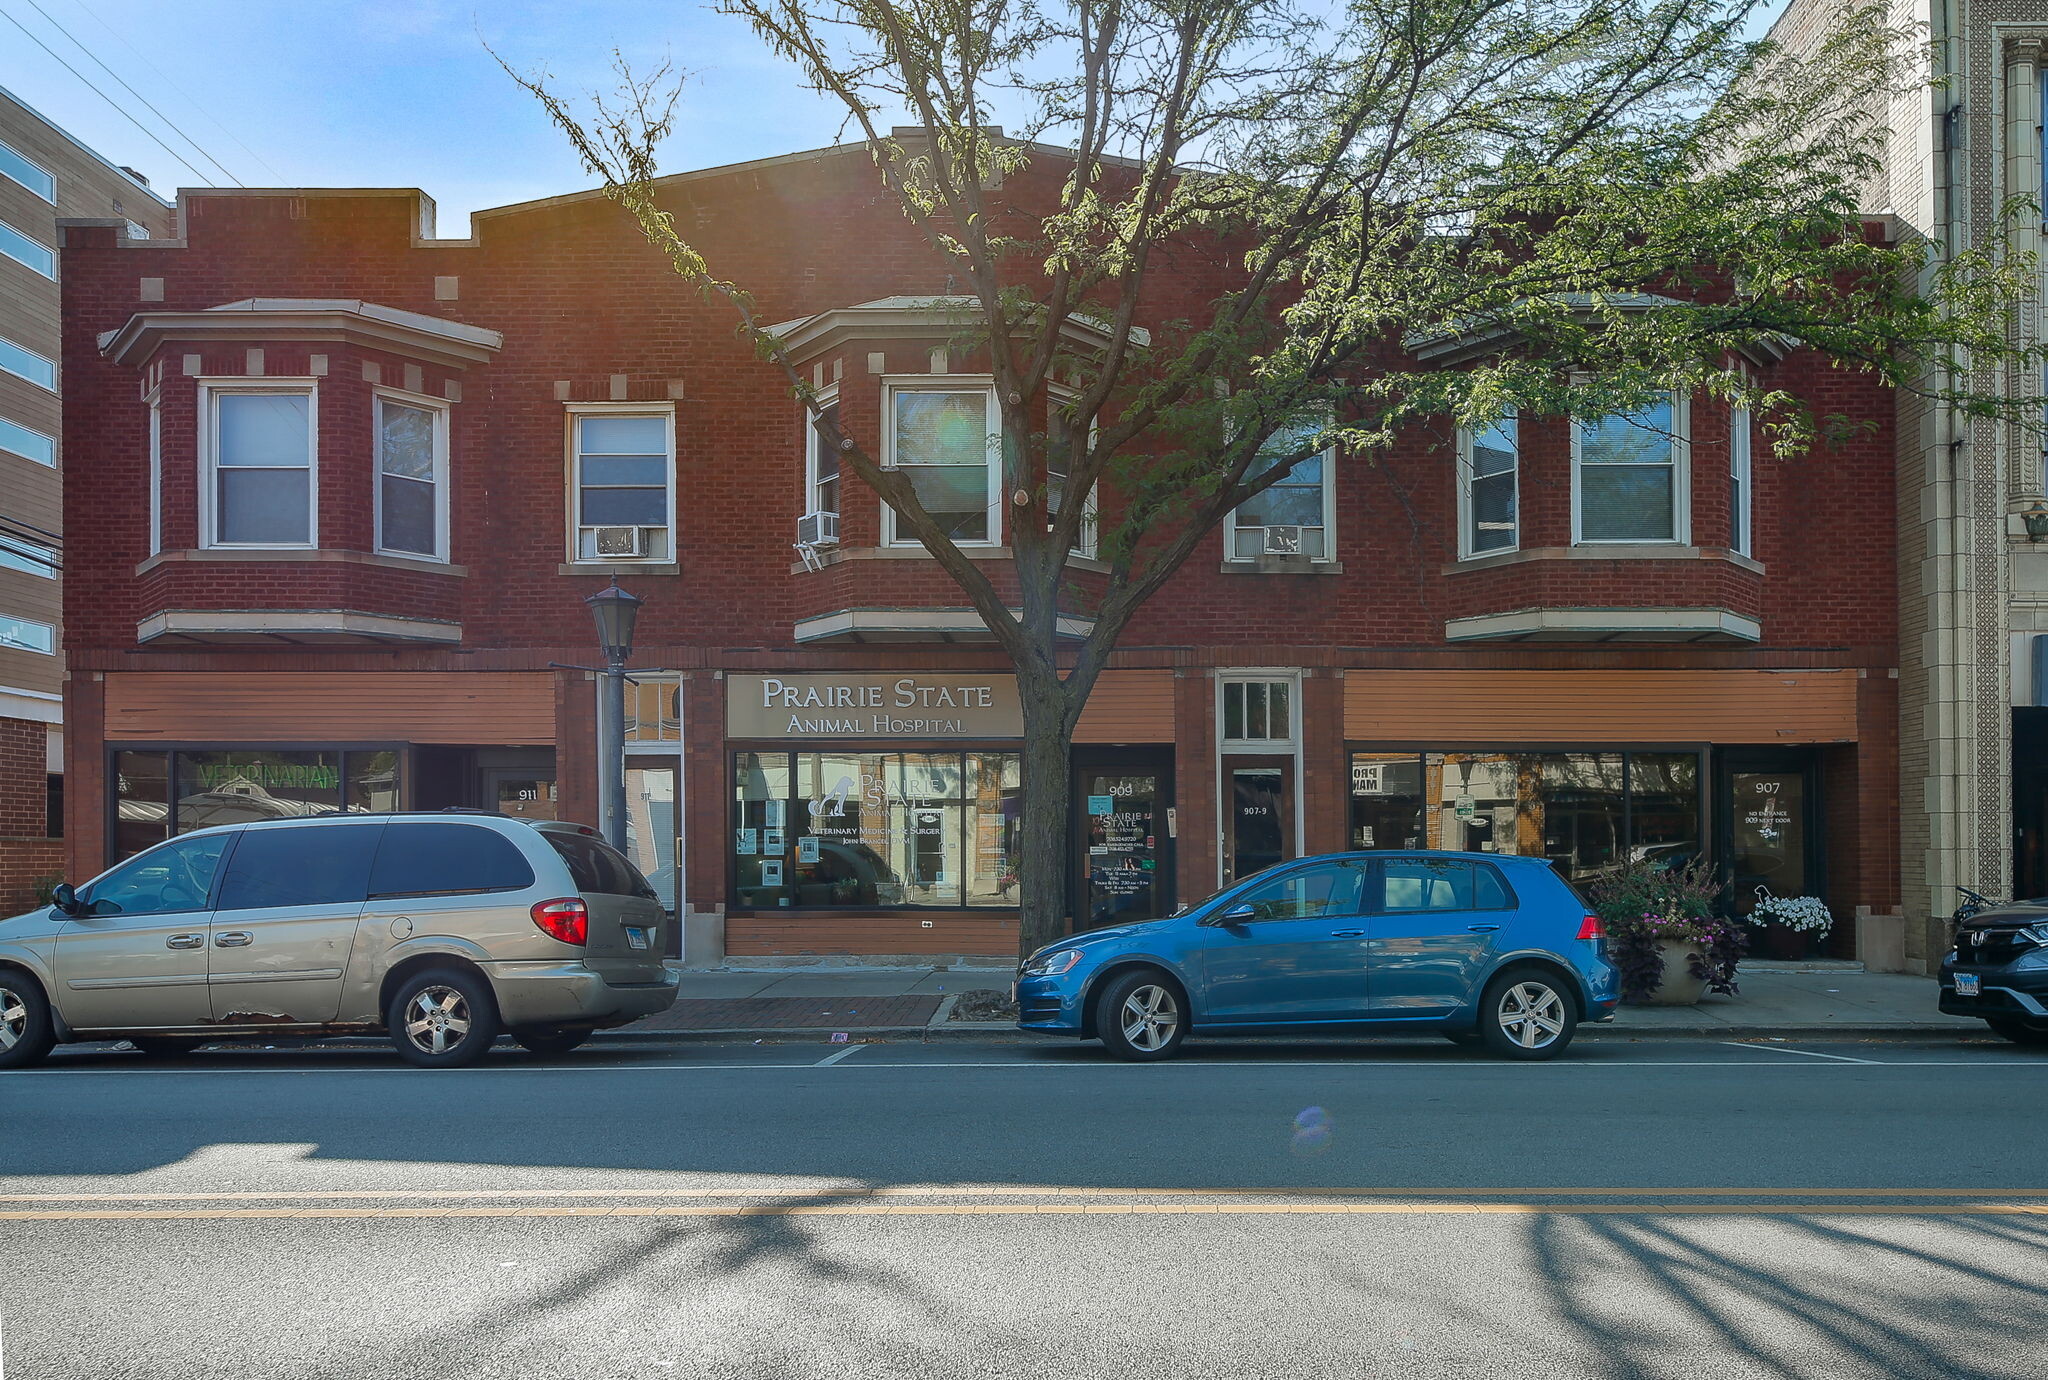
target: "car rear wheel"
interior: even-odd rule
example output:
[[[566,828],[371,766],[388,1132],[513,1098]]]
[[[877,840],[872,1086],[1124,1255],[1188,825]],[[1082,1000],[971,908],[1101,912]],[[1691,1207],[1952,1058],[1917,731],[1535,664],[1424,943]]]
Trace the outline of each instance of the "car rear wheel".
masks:
[[[143,1055],[158,1058],[179,1056],[190,1053],[205,1043],[204,1039],[193,1037],[130,1036],[128,1042]]]
[[[2048,1021],[2029,1020],[2021,1018],[1996,1018],[1987,1020],[1987,1024],[1994,1033],[2010,1041],[2024,1045],[2037,1046],[2048,1045]]]
[[[514,1041],[533,1054],[547,1056],[567,1053],[581,1046],[591,1037],[593,1031],[586,1028],[523,1028],[510,1031]]]
[[[41,1061],[56,1042],[47,1003],[39,987],[32,981],[13,972],[0,969],[0,1069],[28,1067]]]
[[[1131,1061],[1155,1061],[1173,1056],[1187,1034],[1187,1015],[1179,991],[1157,971],[1136,971],[1113,980],[1102,992],[1096,1007],[1096,1031],[1103,1045],[1115,1057]]]
[[[446,1068],[471,1066],[483,1057],[503,1028],[488,984],[480,977],[459,970],[445,969],[418,973],[406,981],[394,995],[387,1013],[387,1026],[400,1056],[419,1067]]]
[[[1482,999],[1478,1027],[1487,1049],[1497,1056],[1522,1060],[1538,1060],[1556,1057],[1571,1043],[1577,1022],[1573,999],[1560,980],[1545,969],[1530,966],[1513,968],[1496,976],[1488,985]]]

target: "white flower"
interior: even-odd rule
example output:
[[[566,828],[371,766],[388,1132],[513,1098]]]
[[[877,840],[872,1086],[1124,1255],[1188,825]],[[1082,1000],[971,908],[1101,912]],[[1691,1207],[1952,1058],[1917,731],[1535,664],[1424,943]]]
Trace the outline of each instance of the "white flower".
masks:
[[[1757,924],[1774,923],[1795,931],[1827,932],[1832,926],[1833,918],[1826,906],[1819,898],[1808,896],[1794,897],[1769,897],[1759,902],[1749,917],[1751,922]]]

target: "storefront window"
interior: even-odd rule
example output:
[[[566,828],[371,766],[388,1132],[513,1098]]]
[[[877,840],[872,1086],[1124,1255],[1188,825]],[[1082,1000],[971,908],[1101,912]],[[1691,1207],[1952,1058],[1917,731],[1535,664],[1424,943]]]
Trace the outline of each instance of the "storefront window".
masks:
[[[736,901],[744,907],[919,906],[1015,906],[1021,791],[1021,760],[1013,753],[741,752],[734,757],[735,804],[732,847]]]
[[[114,820],[110,842],[113,858],[124,858],[172,835],[212,826],[337,812],[376,812],[397,810],[401,802],[401,754],[396,750],[298,750],[245,748],[202,750],[132,750],[113,753]]]
[[[1610,752],[1519,753],[1446,751],[1421,753],[1357,752],[1351,756],[1352,801],[1351,842],[1358,848],[1427,848],[1548,857],[1573,882],[1597,881],[1632,860],[1650,859],[1676,866],[1695,859],[1700,849],[1699,757],[1696,753]]]

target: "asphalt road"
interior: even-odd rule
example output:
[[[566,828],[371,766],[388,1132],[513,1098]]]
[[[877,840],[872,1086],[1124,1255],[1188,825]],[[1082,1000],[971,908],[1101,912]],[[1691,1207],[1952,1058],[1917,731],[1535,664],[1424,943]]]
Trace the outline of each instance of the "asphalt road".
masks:
[[[2048,1057],[1984,1040],[1731,1044],[1591,1038],[1553,1065],[1502,1065],[1437,1042],[1367,1046],[1211,1045],[1166,1066],[1119,1066],[1078,1045],[1000,1044],[607,1047],[552,1061],[507,1052],[472,1072],[417,1072],[370,1050],[211,1052],[152,1065],[131,1054],[84,1049],[0,1081],[0,1374],[9,1380],[73,1377],[919,1377],[1606,1377],[2041,1376],[2048,1345],[2048,1164],[2037,1147]]]

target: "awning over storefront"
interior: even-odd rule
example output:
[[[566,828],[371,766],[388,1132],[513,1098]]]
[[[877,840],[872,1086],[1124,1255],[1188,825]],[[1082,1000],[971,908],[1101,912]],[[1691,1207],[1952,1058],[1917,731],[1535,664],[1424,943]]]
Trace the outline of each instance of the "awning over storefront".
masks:
[[[207,672],[110,673],[106,677],[105,738],[118,742],[350,742],[373,741],[518,746],[554,743],[554,676],[539,672],[316,672],[239,672],[227,675]]]

